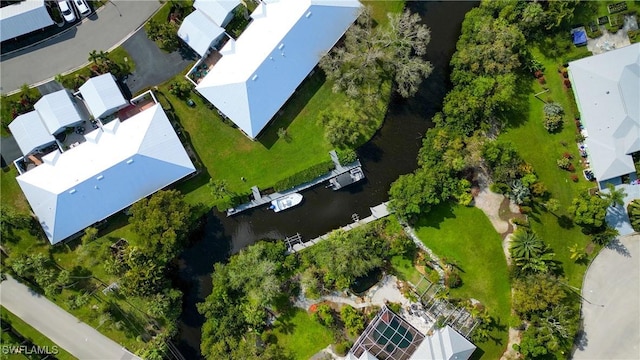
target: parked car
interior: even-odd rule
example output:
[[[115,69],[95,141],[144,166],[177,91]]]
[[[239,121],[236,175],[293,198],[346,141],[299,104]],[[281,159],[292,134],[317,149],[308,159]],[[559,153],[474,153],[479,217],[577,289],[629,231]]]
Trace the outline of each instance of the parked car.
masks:
[[[86,1],[87,0],[73,0],[73,1],[81,16],[85,16],[89,15],[91,11]]]
[[[59,6],[63,16],[66,21],[70,23],[76,20],[75,11],[74,13],[73,9],[70,4],[67,0],[62,0],[58,1],[58,6]]]

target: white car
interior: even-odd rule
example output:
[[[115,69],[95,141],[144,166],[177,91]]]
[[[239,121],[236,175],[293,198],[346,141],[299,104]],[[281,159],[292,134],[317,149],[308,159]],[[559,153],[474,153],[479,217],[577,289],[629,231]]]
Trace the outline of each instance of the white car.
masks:
[[[85,16],[89,15],[91,11],[85,0],[73,0],[74,4],[78,10],[81,16]]]
[[[66,21],[70,23],[76,20],[76,18],[75,13],[67,0],[62,0],[58,2],[59,6],[63,16]]]

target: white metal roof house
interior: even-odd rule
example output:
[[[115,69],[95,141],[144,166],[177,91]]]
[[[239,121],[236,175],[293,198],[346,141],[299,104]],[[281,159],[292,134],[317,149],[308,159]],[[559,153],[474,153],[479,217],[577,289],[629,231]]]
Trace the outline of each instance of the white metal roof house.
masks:
[[[225,33],[224,29],[220,27],[201,11],[195,10],[184,19],[178,31],[178,36],[197,53],[202,57],[205,57],[212,46],[215,46]]]
[[[8,40],[54,24],[54,23],[45,6],[45,0],[28,0],[13,4],[0,8],[0,41]]]
[[[42,119],[50,134],[54,135],[62,131],[67,127],[73,126],[87,119],[86,115],[79,107],[75,99],[66,88],[43,96],[39,101],[34,104],[34,108],[38,113]]]
[[[240,0],[196,0],[194,3],[194,8],[204,13],[216,24],[220,27],[225,27],[230,22],[233,17],[233,10],[241,4]]]
[[[588,135],[585,141],[591,167],[601,189],[605,187],[607,183],[620,184],[624,175],[629,175],[631,181],[635,179],[635,167],[631,154],[640,151],[640,44],[634,44],[626,47],[574,61],[569,63],[569,74],[574,90],[582,121]]]
[[[17,180],[51,244],[55,244],[77,233],[83,229],[121,210],[147,196],[194,172],[194,167],[161,106],[157,104],[123,121],[117,119],[85,135],[86,141],[64,152],[55,151],[41,158],[44,163],[18,176]]]
[[[15,118],[9,125],[9,129],[17,143],[23,155],[28,155],[34,151],[55,142],[54,136],[50,134],[37,111],[32,111]]]
[[[358,0],[274,0],[267,3],[261,3],[252,14],[253,21],[236,41],[230,39],[220,51],[222,57],[198,85],[196,89],[221,112],[230,119],[250,138],[256,138],[261,131],[290,97],[319,61],[335,44],[359,15],[361,6]]]
[[[93,77],[86,81],[79,89],[81,95],[94,118],[100,118],[108,115],[128,105],[128,103],[123,96],[112,74],[109,73]]]

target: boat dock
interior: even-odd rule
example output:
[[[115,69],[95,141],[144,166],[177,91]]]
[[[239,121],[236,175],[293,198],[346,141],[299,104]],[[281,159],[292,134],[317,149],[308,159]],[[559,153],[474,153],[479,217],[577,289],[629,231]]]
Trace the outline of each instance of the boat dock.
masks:
[[[283,192],[278,192],[266,195],[261,194],[257,186],[252,187],[253,200],[249,202],[227,210],[227,216],[234,215],[252,208],[270,204],[272,200],[285,196],[289,194],[302,191],[319,184],[328,181],[328,180],[362,166],[359,160],[345,166],[341,165],[336,152],[332,149],[329,153],[335,166],[335,169],[311,181],[299,185]]]
[[[353,222],[338,229],[345,231],[348,231],[369,223],[378,219],[384,218],[390,214],[390,212],[387,207],[388,202],[386,202],[371,208],[371,215],[362,219],[359,218],[358,214],[353,214],[352,217]],[[330,232],[321,236],[306,242],[302,242],[302,237],[298,232],[295,236],[288,237],[284,240],[287,246],[287,254],[298,252],[314,245],[328,238]]]

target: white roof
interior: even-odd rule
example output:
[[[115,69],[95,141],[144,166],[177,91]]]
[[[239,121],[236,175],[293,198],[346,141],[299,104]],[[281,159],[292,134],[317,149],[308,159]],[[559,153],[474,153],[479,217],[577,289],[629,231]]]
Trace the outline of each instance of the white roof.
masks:
[[[195,10],[184,19],[178,31],[178,36],[203,58],[214,41],[224,34],[224,29],[217,25],[200,10]]]
[[[27,0],[0,8],[0,41],[4,41],[54,24],[46,9],[44,0]]]
[[[59,91],[45,95],[34,105],[34,109],[38,112],[50,134],[54,134],[65,127],[71,126],[85,120],[78,108],[74,99],[73,101],[67,89],[64,89]]]
[[[443,328],[436,330],[432,335],[425,337],[423,341],[410,358],[410,360],[467,360],[475,350],[476,346],[474,345],[448,325]]]
[[[279,0],[259,5],[252,15],[253,21],[236,41],[230,40],[221,51],[223,56],[196,88],[206,98],[245,132],[250,138],[255,138],[293,93],[326,52],[331,49],[359,14],[361,4],[356,0]]]
[[[19,147],[23,154],[23,155],[27,155],[37,148],[47,145],[55,141],[55,139],[49,132],[42,121],[37,111],[32,111],[17,117],[9,124],[9,128]]]
[[[640,44],[634,44],[626,47],[582,59],[569,63],[569,72],[583,123],[588,133],[586,143],[592,170],[599,182],[634,172],[635,168],[631,154],[640,150]]]
[[[112,110],[116,110],[128,104],[127,103],[116,83],[115,78],[109,73],[94,77],[93,77],[86,81],[79,89],[80,92],[94,118],[99,118],[104,115],[108,115]]]
[[[158,104],[122,122],[117,119],[86,135],[87,141],[61,154],[57,151],[43,157],[43,164],[17,177],[18,182],[51,243],[56,243],[103,219],[195,171],[194,167],[163,110]]]
[[[226,26],[231,17],[228,15],[240,4],[240,0],[196,0],[193,5],[196,9],[201,11],[209,17],[214,22],[221,27]]]

